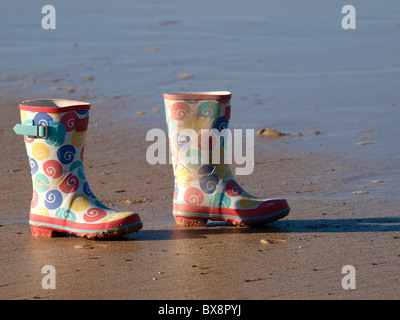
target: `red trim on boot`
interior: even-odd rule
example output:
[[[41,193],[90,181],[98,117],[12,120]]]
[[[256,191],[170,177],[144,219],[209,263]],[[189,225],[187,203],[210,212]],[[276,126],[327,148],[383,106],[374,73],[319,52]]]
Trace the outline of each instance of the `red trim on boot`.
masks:
[[[167,94],[169,93],[164,93],[163,98],[169,100],[214,100],[220,103],[224,103],[228,102],[231,98],[231,93],[227,91],[223,91],[219,92],[218,91],[214,91],[212,92],[195,92],[179,93],[175,93]]]

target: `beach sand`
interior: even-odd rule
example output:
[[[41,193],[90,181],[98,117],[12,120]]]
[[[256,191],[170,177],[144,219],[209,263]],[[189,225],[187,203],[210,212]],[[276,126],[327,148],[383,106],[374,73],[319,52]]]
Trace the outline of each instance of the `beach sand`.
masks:
[[[359,19],[354,34],[340,28],[341,8],[333,1],[320,6],[317,1],[306,1],[304,6],[293,7],[287,0],[268,4],[256,1],[230,6],[223,0],[211,10],[198,4],[190,8],[175,0],[172,4],[141,2],[120,7],[102,1],[81,3],[80,10],[54,0],[58,16],[57,33],[41,30],[39,18],[30,13],[38,9],[30,2],[22,7],[6,1],[0,13],[0,29],[10,31],[3,35],[0,51],[1,76],[0,85],[0,245],[0,299],[7,299],[395,299],[399,299],[400,236],[399,133],[400,100],[398,90],[400,46],[398,40],[400,10],[396,1],[380,7],[372,1],[355,2]],[[239,183],[251,194],[261,197],[285,197],[292,209],[288,217],[261,228],[238,228],[222,223],[212,223],[200,228],[176,228],[172,214],[173,174],[171,165],[151,165],[146,161],[147,131],[153,127],[166,131],[162,92],[180,91],[229,90],[233,92],[231,128],[272,128],[290,134],[276,138],[255,135],[255,169],[250,176],[236,176]],[[28,221],[32,187],[29,166],[22,137],[15,135],[12,129],[19,120],[18,102],[35,98],[59,98],[83,100],[92,103],[85,150],[85,171],[92,190],[101,201],[115,209],[138,212],[145,226],[142,230],[113,241],[91,241],[74,237],[46,239],[32,238]],[[47,265],[55,266],[57,289],[42,289],[42,268]],[[347,265],[355,266],[356,289],[344,289],[342,268]],[[21,18],[16,22],[11,18],[18,13]]]
[[[238,181],[251,193],[258,196],[288,196],[292,210],[288,217],[262,228],[238,228],[222,223],[212,223],[200,228],[181,228],[174,225],[171,209],[173,186],[172,165],[148,165],[145,154],[149,142],[145,142],[146,126],[138,123],[133,127],[129,120],[116,117],[114,111],[125,107],[109,100],[99,101],[92,109],[85,153],[86,173],[92,189],[104,203],[120,210],[130,210],[140,213],[144,226],[143,230],[114,241],[91,241],[74,237],[46,239],[32,238],[28,223],[28,211],[31,194],[31,180],[22,138],[15,136],[11,129],[18,120],[15,103],[20,97],[15,98],[1,101],[2,116],[0,122],[4,149],[1,154],[1,194],[0,237],[2,245],[0,298],[5,299],[387,299],[399,299],[398,269],[400,260],[399,241],[400,219],[397,208],[390,201],[370,198],[367,194],[354,197],[347,187],[347,182],[357,178],[351,162],[311,153],[291,153],[274,141],[275,147],[266,149],[264,140],[257,138],[255,172],[250,176],[238,176]],[[41,283],[44,276],[41,271],[46,264],[56,267],[56,290],[43,290]],[[342,285],[342,269],[347,264],[356,268],[356,290],[343,290]],[[349,198],[328,198],[332,191],[349,194]],[[371,184],[368,188],[372,194],[379,184]]]

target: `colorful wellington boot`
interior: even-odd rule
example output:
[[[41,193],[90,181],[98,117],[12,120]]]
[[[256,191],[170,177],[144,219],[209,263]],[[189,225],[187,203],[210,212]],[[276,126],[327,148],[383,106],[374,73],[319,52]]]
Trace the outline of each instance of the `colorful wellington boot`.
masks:
[[[138,214],[130,212],[117,212],[107,207],[99,201],[90,189],[84,172],[83,159],[86,132],[88,125],[90,104],[83,102],[55,99],[53,100],[32,100],[23,102],[19,105],[22,122],[14,127],[15,133],[24,135],[25,144],[30,165],[33,185],[33,195],[31,203],[30,220],[31,229],[34,236],[44,236],[48,237],[65,235],[68,233],[91,239],[101,239],[114,237],[137,231],[143,227]]]
[[[201,92],[197,93],[186,93],[164,94],[167,124],[175,178],[175,188],[173,204],[173,214],[178,226],[204,226],[207,220],[226,221],[241,226],[255,226],[275,221],[288,215],[290,209],[285,199],[259,199],[249,194],[238,185],[228,165],[224,163],[224,145],[220,142],[220,149],[221,159],[213,164],[211,160],[212,151],[219,144],[210,142],[204,145],[201,139],[202,129],[216,129],[221,130],[229,127],[231,92]],[[201,164],[201,148],[209,148],[209,155],[208,164]],[[188,128],[196,131],[195,149],[190,140],[194,139],[192,135],[188,135]],[[193,161],[194,158],[200,161]]]

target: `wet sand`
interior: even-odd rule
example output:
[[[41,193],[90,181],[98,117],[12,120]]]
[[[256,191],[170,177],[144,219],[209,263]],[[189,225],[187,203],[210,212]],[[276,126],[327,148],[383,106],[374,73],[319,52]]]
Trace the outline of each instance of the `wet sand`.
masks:
[[[149,165],[145,158],[147,125],[116,116],[114,110],[127,108],[111,99],[101,99],[92,106],[85,155],[85,168],[92,190],[107,204],[122,210],[128,209],[140,213],[144,226],[143,230],[114,241],[91,241],[74,237],[46,239],[31,238],[27,215],[31,196],[31,180],[22,138],[13,134],[12,127],[19,120],[16,103],[25,97],[15,96],[9,99],[2,99],[0,120],[2,141],[1,166],[1,210],[0,214],[1,268],[0,298],[5,299],[398,299],[400,254],[399,247],[400,219],[396,205],[386,200],[370,198],[367,194],[355,197],[348,186],[349,181],[356,179],[356,165],[349,160],[312,153],[294,153],[287,149],[282,141],[276,140],[266,149],[264,138],[256,138],[256,165],[253,175],[237,177],[241,185],[256,196],[287,196],[292,209],[288,217],[262,228],[239,228],[221,223],[212,223],[200,228],[180,228],[175,226],[171,210],[173,187],[172,167],[168,165]],[[341,283],[344,276],[341,272],[344,265],[353,265],[356,270],[356,290],[343,290]],[[44,276],[41,272],[44,265],[53,265],[56,271],[56,290],[43,290],[41,283]],[[349,193],[348,197],[330,197],[335,193]],[[369,189],[377,188],[380,184],[372,184]]]

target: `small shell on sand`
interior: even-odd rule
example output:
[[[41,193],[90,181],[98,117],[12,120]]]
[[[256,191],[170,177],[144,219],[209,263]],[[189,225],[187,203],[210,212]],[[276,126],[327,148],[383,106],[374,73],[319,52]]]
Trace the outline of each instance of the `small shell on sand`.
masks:
[[[372,180],[371,183],[378,184],[383,182],[383,180]]]
[[[142,111],[137,111],[136,114],[139,115],[143,115],[146,113]]]
[[[119,203],[127,204],[127,205],[131,204],[146,203],[150,203],[151,201],[151,199],[145,198],[143,199],[132,199],[118,200]]]
[[[359,190],[361,191],[355,191],[351,193],[353,194],[366,194],[369,192],[365,191]]]
[[[322,132],[315,130],[314,131],[310,131],[309,134],[312,135],[318,135]]]
[[[278,239],[273,240],[267,239],[261,239],[260,242],[262,244],[273,244],[282,243],[286,243],[286,240]]]
[[[262,128],[264,129],[260,129],[257,133],[258,135],[268,137],[279,137],[286,136],[289,134],[287,133],[280,132],[273,128]]]
[[[360,142],[356,143],[357,146],[361,146],[371,144],[373,143],[369,141],[362,141],[364,142]]]
[[[75,244],[74,249],[94,249],[94,247],[90,245],[86,244],[84,245],[76,245]]]
[[[193,77],[194,76],[190,73],[182,73],[184,74],[180,74],[178,77],[178,79],[188,79]]]

